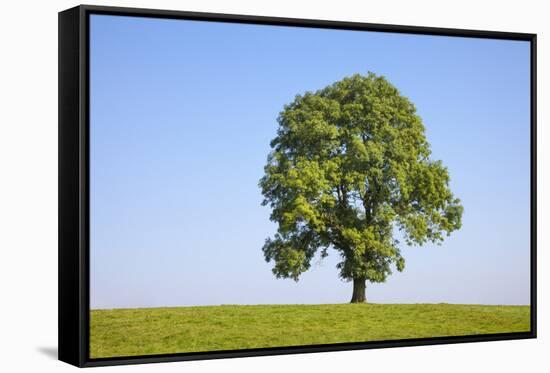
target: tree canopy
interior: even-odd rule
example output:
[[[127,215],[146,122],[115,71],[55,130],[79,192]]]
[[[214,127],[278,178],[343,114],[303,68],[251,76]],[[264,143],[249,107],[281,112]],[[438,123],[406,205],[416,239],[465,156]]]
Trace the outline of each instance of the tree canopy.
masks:
[[[425,129],[414,105],[383,77],[370,72],[365,76],[357,74],[343,79],[315,92],[306,92],[284,107],[278,118],[279,127],[271,145],[272,150],[268,156],[265,172],[259,183],[264,197],[263,204],[271,207],[271,220],[279,225],[274,237],[266,239],[263,249],[266,261],[274,261],[273,273],[279,278],[291,278],[298,281],[300,275],[310,268],[312,259],[318,251],[322,257],[327,257],[330,246],[340,254],[341,260],[337,266],[342,279],[355,281],[352,302],[365,302],[365,282],[384,282],[392,272],[392,263],[399,272],[404,269],[405,261],[400,252],[400,238],[408,245],[422,245],[427,242],[440,243],[453,231],[460,228],[463,208],[449,188],[449,173],[440,160],[430,160],[430,146],[425,135]]]

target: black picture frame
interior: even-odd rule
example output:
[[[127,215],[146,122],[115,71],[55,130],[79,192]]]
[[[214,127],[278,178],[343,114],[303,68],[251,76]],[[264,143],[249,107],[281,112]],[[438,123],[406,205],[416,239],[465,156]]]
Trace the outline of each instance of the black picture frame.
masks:
[[[58,249],[59,271],[59,360],[80,367],[241,357],[410,346],[536,338],[537,322],[536,271],[536,113],[536,34],[377,24],[336,21],[269,17],[145,9],[81,5],[59,13],[59,245]],[[91,14],[100,14],[255,24],[400,33],[528,41],[531,47],[531,80],[530,169],[531,206],[530,253],[530,284],[531,330],[526,332],[381,341],[377,342],[352,343],[224,351],[137,356],[93,359],[89,357],[89,193],[89,18]]]

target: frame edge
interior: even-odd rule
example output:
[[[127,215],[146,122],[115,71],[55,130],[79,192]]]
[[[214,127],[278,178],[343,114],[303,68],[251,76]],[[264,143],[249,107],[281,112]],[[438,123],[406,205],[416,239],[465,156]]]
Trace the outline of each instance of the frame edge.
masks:
[[[531,188],[530,192],[531,214],[530,220],[531,230],[531,261],[530,265],[531,275],[531,332],[533,338],[537,338],[537,34],[532,34],[530,41],[530,94],[531,98],[530,109],[531,122],[530,125],[531,135],[530,143],[531,151],[530,155],[531,171]]]
[[[287,26],[296,27],[353,30],[424,35],[431,35],[455,37],[466,37],[513,40],[530,41],[537,35],[533,33],[471,29],[465,29],[431,26],[401,25],[395,24],[373,23],[358,21],[350,21],[323,19],[297,18],[274,16],[263,16],[239,14],[160,9],[94,5],[79,5],[85,12],[99,14],[122,16],[135,16],[140,17],[182,19],[201,21],[237,23],[260,25]]]
[[[85,362],[82,339],[83,335],[82,318],[84,310],[82,302],[82,288],[84,284],[82,270],[81,221],[81,168],[80,164],[81,154],[80,136],[81,130],[81,72],[81,27],[80,17],[83,7],[75,7],[58,13],[58,238],[58,359],[69,364],[82,367]]]

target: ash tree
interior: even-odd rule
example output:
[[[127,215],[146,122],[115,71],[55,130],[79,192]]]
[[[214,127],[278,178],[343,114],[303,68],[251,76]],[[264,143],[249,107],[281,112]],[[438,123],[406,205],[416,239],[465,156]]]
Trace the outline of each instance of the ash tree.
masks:
[[[424,126],[413,104],[382,76],[370,73],[366,76],[355,74],[318,91],[296,96],[293,102],[285,106],[279,117],[276,137],[272,140],[264,175],[259,183],[264,199],[262,204],[271,206],[271,220],[278,224],[277,232],[266,240],[262,249],[267,262],[274,261],[273,273],[278,278],[290,278],[298,281],[300,275],[310,268],[312,259],[318,251],[323,259],[332,247],[339,255],[341,260],[337,266],[341,279],[353,282],[352,303],[366,302],[366,282],[377,283],[384,282],[394,267],[399,271],[403,271],[405,262],[400,252],[399,237],[406,245],[422,245],[428,242],[441,243],[451,232],[460,228],[463,208],[449,188],[449,173],[440,160],[430,160],[430,146],[426,138]]]

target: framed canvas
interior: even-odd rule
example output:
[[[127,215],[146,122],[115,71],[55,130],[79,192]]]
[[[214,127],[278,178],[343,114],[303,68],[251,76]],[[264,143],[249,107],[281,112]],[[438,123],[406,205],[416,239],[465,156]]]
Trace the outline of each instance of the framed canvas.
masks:
[[[59,13],[59,359],[79,367],[516,339],[536,337],[536,34],[515,33],[94,6],[79,6]]]

